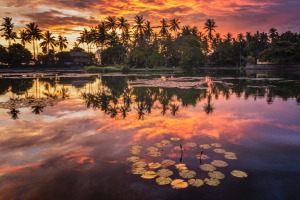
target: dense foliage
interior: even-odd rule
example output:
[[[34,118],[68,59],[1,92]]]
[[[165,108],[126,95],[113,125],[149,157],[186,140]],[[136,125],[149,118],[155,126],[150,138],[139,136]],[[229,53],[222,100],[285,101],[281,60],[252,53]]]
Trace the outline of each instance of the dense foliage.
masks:
[[[196,27],[185,26],[181,26],[178,19],[167,20],[163,19],[158,26],[154,26],[142,16],[136,15],[134,18],[134,25],[131,27],[127,19],[123,17],[118,17],[109,16],[97,25],[83,30],[74,45],[74,49],[76,52],[79,48],[82,53],[86,49],[89,54],[93,48],[98,49],[96,53],[98,59],[94,59],[95,64],[104,65],[112,65],[125,64],[134,68],[145,67],[149,68],[158,67],[181,67],[188,70],[206,65],[213,66],[242,66],[249,62],[255,63],[257,59],[264,61],[268,61],[278,64],[299,64],[300,47],[300,34],[288,31],[284,33],[279,33],[275,28],[271,28],[268,33],[262,32],[239,34],[235,37],[230,33],[223,36],[216,32],[217,26],[215,20],[208,18],[204,24],[203,32]],[[25,29],[20,30],[19,34],[13,31],[14,25],[11,18],[5,17],[2,26],[3,36],[11,47],[11,42],[17,39],[21,39],[21,44],[25,47],[26,43],[32,44],[33,54],[33,58],[37,63],[47,65],[53,65],[68,62],[73,59],[67,58],[67,53],[55,53],[55,47],[61,52],[67,48],[68,42],[66,37],[59,35],[57,39],[51,32],[47,31],[43,32],[35,23],[26,24]],[[41,47],[43,53],[39,53],[39,47]],[[2,46],[1,51],[5,52]],[[82,44],[82,49],[78,46]],[[3,57],[1,62],[4,62]]]

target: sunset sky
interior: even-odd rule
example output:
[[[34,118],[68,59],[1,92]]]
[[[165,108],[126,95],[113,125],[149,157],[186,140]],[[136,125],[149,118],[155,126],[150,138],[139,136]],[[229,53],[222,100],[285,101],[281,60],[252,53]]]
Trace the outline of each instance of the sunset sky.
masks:
[[[91,25],[97,25],[99,21],[107,16],[123,16],[129,20],[133,24],[132,20],[135,15],[142,15],[154,25],[157,25],[162,18],[168,19],[179,18],[181,25],[185,25],[198,26],[199,30],[203,30],[203,24],[207,18],[212,18],[216,20],[217,27],[217,31],[223,35],[229,31],[235,35],[241,32],[245,33],[246,31],[255,32],[256,30],[263,31],[268,31],[270,27],[276,27],[280,32],[290,30],[298,32],[300,25],[300,0],[200,0],[186,0],[182,1],[170,0],[124,0],[122,1],[112,0],[16,0],[0,0],[0,15],[1,19],[5,17],[12,17],[15,24],[15,30],[24,27],[26,23],[33,22],[37,23],[43,31],[50,30],[57,34],[64,34],[72,45],[80,30]],[[7,45],[7,42],[1,38],[0,44]]]

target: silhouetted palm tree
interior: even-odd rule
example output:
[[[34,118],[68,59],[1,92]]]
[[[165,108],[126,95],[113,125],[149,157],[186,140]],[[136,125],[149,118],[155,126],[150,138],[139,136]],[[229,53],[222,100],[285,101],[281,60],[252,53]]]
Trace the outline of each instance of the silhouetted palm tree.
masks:
[[[43,48],[46,48],[47,49],[47,53],[49,53],[49,48],[50,46],[53,50],[54,48],[57,44],[57,42],[54,35],[53,37],[52,34],[50,31],[46,31],[43,35],[43,40],[44,40],[41,44],[40,42],[40,46]]]
[[[103,21],[102,20],[98,26],[97,25],[98,32],[96,40],[97,40],[96,43],[97,45],[102,47],[103,48],[107,39],[108,35],[107,32],[106,23]]]
[[[68,42],[66,37],[64,37],[61,35],[58,36],[57,44],[61,52],[62,51],[64,51],[62,50],[67,48],[67,46]]]
[[[16,38],[17,40],[17,33],[13,31],[14,25],[15,24],[11,22],[12,20],[12,18],[7,17],[3,18],[4,20],[4,22],[0,25],[4,27],[0,30],[0,31],[4,31],[4,34],[0,36],[3,37],[8,41],[8,44],[10,47],[12,39],[14,42]]]
[[[163,20],[159,22],[162,24],[159,26],[160,28],[159,34],[163,37],[164,37],[169,34],[168,29],[169,25],[165,19],[161,19]]]
[[[169,29],[172,31],[177,32],[177,30],[180,30],[180,26],[179,25],[180,23],[178,19],[175,18],[169,21],[171,22],[169,23],[170,27]]]
[[[31,39],[27,33],[26,30],[20,30],[19,33],[19,38],[21,41],[21,43],[25,48],[26,42],[31,43]]]
[[[213,30],[214,32],[216,27],[217,27],[215,22],[214,19],[207,19],[207,20],[204,25],[204,28],[207,33],[208,31],[208,37],[211,41],[213,37],[212,32]]]
[[[42,37],[42,32],[34,22],[30,22],[32,23],[26,24],[26,31],[28,35],[32,41],[33,43],[34,59],[36,59],[36,41],[41,39]]]
[[[149,21],[148,20],[145,24],[145,28],[144,33],[146,38],[149,39],[150,39],[154,32],[152,26],[151,27],[151,22]]]
[[[270,37],[272,42],[274,42],[274,40],[278,37],[278,33],[276,28],[271,28],[269,31],[269,37]]]
[[[115,31],[118,26],[117,20],[116,17],[112,16],[108,16],[106,19],[106,27],[110,30]]]
[[[130,25],[128,22],[127,18],[126,20],[123,16],[118,18],[117,19],[117,28],[118,28],[123,32],[128,32]]]
[[[81,35],[75,40],[79,43],[77,44],[82,44],[82,48],[84,49],[85,38],[84,35]]]
[[[143,37],[145,29],[145,25],[144,22],[145,20],[141,14],[141,16],[137,15],[134,18],[134,23],[135,23],[133,27],[133,29],[137,30],[136,31],[136,33],[139,37]]]

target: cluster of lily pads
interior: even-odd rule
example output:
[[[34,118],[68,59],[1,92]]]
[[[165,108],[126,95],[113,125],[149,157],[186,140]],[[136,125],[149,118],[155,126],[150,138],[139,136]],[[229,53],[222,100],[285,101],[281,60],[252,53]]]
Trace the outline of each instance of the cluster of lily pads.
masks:
[[[159,162],[150,161],[145,158],[140,158],[139,156],[142,150],[147,152],[147,156],[159,158],[167,150],[181,152],[181,156],[185,151],[185,154],[194,149],[199,148],[201,153],[195,155],[195,158],[201,161],[204,161],[210,158],[208,155],[202,152],[211,152],[217,155],[223,156],[226,160],[236,160],[237,156],[234,152],[230,152],[223,149],[221,143],[204,144],[198,145],[193,142],[187,142],[181,145],[181,138],[173,137],[169,140],[163,140],[154,144],[154,146],[145,148],[141,146],[132,146],[129,153],[134,154],[126,159],[128,162],[132,163],[131,168],[132,173],[140,176],[145,179],[155,179],[157,184],[162,185],[166,185],[170,184],[174,189],[180,189],[188,187],[190,185],[196,187],[200,187],[206,184],[210,186],[218,186],[225,177],[225,174],[220,171],[223,168],[228,167],[228,162],[221,160],[214,160],[209,163],[199,164],[199,171],[190,170],[186,164],[181,162],[176,163],[173,159],[163,159]],[[248,176],[247,173],[240,170],[231,170],[231,175],[238,178],[244,178]],[[197,173],[202,174],[207,172],[208,177],[201,179],[197,177]],[[172,179],[171,177],[177,173],[181,178]],[[168,168],[175,167],[175,172]],[[180,143],[180,145],[174,145],[171,143]]]

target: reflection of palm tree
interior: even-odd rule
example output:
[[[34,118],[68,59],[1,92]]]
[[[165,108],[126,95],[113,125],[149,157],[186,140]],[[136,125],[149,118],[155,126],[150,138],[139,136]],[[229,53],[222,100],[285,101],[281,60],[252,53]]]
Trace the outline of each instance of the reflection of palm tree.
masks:
[[[147,89],[145,99],[145,103],[147,107],[147,112],[150,113],[151,113],[151,110],[157,98],[157,94],[149,89]]]
[[[31,107],[32,113],[33,113],[37,115],[41,113],[42,111],[43,113],[43,109],[46,107],[38,104],[36,105]]]
[[[142,119],[143,121],[146,109],[146,105],[145,102],[141,101],[143,102],[139,102],[137,103],[138,109],[137,108],[138,114],[138,119]]]
[[[119,108],[118,108],[117,104],[113,104],[113,106],[109,105],[108,108],[108,109],[106,113],[106,114],[110,115],[111,118],[116,118],[119,112]]]
[[[48,83],[44,85],[45,90],[43,92],[44,95],[48,97],[55,98],[57,98],[59,93],[56,89],[56,85],[55,84],[52,88]]]
[[[64,84],[62,88],[59,92],[60,94],[63,99],[68,98],[69,98],[70,95],[69,90],[69,89],[64,87]]]
[[[162,106],[162,114],[165,115],[167,110],[169,109],[169,104],[170,98],[169,100],[168,93],[166,91],[162,90],[160,93],[160,95],[158,99]]]
[[[207,100],[207,102],[204,106],[204,112],[209,115],[210,114],[212,114],[215,108],[212,106],[211,101],[211,97],[212,99],[211,94],[209,94]]]
[[[171,106],[171,107],[170,111],[171,109],[171,114],[174,116],[178,114],[179,109],[179,105],[177,105],[174,103],[169,105]]]
[[[19,116],[20,112],[18,109],[12,108],[11,108],[9,112],[6,112],[12,117],[10,118],[14,120],[19,119],[18,114]]]

